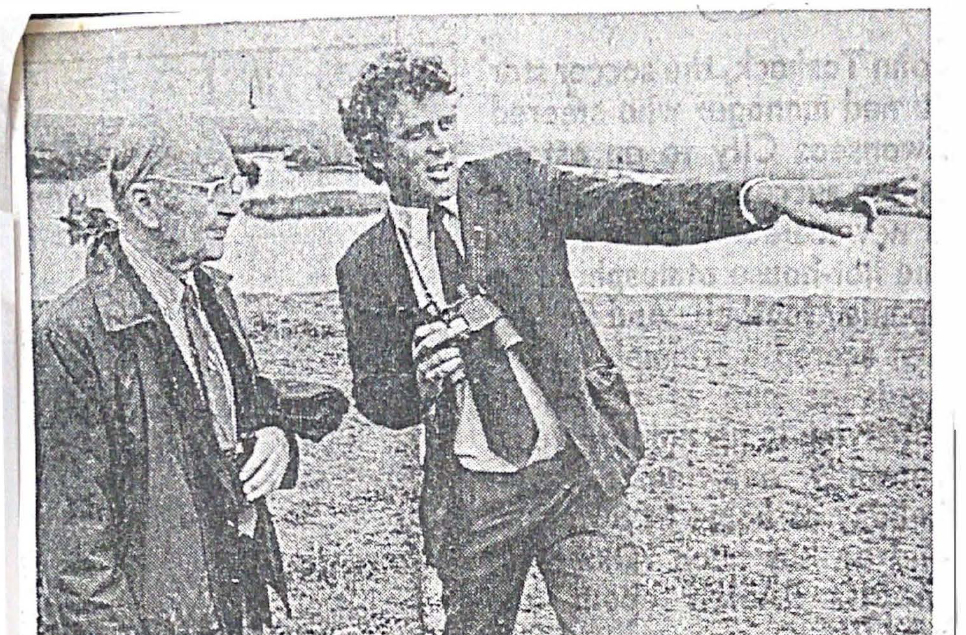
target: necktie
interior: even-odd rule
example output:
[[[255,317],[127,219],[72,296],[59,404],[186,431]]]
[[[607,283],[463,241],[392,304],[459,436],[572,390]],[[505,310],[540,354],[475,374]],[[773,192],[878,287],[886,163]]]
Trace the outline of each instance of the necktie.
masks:
[[[491,329],[486,329],[470,337],[460,347],[466,373],[473,390],[473,395],[482,423],[487,443],[491,451],[518,467],[524,465],[531,455],[537,439],[537,426],[504,350],[499,344]],[[429,226],[433,236],[445,300],[450,304],[461,297],[460,291],[472,285],[465,261],[441,220],[447,211],[440,206],[436,206],[430,211]]]
[[[202,390],[203,396],[212,415],[215,431],[219,446],[223,450],[234,449],[236,441],[236,433],[232,419],[230,399],[234,396],[229,395],[224,377],[225,370],[219,361],[214,347],[217,346],[202,323],[201,308],[194,286],[186,283],[182,303],[182,308],[191,349]]]
[[[215,434],[220,449],[230,457],[228,462],[233,462],[236,458],[238,435],[232,415],[231,399],[235,396],[229,393],[225,375],[228,371],[215,348],[218,344],[208,329],[204,327],[201,318],[201,307],[194,286],[189,284],[185,289],[182,306],[193,356],[202,384],[203,394],[212,417]],[[238,533],[253,538],[257,519],[256,507],[246,501],[239,494],[237,527]]]

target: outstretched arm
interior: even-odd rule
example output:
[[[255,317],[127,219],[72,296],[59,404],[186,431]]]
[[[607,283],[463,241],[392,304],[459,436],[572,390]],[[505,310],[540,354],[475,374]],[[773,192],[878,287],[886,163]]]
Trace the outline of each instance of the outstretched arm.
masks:
[[[743,182],[722,181],[701,183],[669,180],[626,172],[546,167],[542,169],[551,181],[549,212],[566,222],[566,236],[572,239],[640,244],[683,245],[704,242],[768,228],[784,215],[797,224],[844,237],[851,236],[863,222],[869,230],[878,212],[922,216],[915,200],[919,185],[906,179],[870,183],[851,179],[821,180],[786,180],[754,179]]]
[[[558,213],[568,220],[566,236],[571,239],[637,244],[674,245],[693,244],[746,233],[771,226],[778,217],[777,210],[764,207],[756,210],[757,216],[742,215],[739,203],[742,183],[726,181],[699,183],[652,179],[637,179],[633,174],[605,171],[575,173],[565,168],[557,170],[554,191],[558,194]]]

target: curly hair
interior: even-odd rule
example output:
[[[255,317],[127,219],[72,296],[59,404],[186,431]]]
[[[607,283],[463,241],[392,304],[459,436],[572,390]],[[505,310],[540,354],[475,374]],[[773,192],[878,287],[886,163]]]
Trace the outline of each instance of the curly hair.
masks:
[[[384,170],[378,166],[387,151],[388,120],[398,103],[400,94],[408,94],[418,101],[431,93],[451,94],[456,91],[456,86],[448,71],[444,68],[440,58],[435,56],[423,57],[411,55],[406,49],[396,49],[383,55],[365,68],[354,86],[348,103],[340,103],[339,108],[344,134],[354,150],[364,175],[378,184],[385,180]]]

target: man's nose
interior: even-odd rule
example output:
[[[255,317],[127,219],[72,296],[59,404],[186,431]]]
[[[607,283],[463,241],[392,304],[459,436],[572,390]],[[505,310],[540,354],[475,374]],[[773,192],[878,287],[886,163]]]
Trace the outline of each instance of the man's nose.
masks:
[[[218,203],[216,208],[219,215],[227,217],[230,219],[241,213],[241,197],[233,197],[229,200],[226,200]]]
[[[430,139],[430,143],[427,150],[430,154],[437,155],[442,155],[447,153],[451,148],[451,131],[442,129],[439,125],[433,127]]]

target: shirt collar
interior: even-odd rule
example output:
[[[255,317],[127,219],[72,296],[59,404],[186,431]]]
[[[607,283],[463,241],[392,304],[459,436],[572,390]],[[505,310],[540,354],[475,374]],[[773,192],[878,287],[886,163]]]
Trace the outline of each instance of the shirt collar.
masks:
[[[184,295],[186,285],[194,283],[193,276],[188,275],[181,279],[176,274],[148,256],[128,241],[121,235],[120,240],[121,248],[134,271],[141,279],[153,299],[157,302],[162,314],[167,315],[179,309]]]
[[[396,227],[408,236],[412,233],[414,219],[424,224],[427,222],[429,208],[421,207],[405,206],[394,203],[390,198],[389,205],[389,212]],[[439,202],[440,205],[453,215],[457,219],[459,214],[456,196],[452,196]]]
[[[458,217],[459,213],[458,205],[456,196],[455,195],[445,199],[441,200],[438,204],[442,207],[455,217]]]

